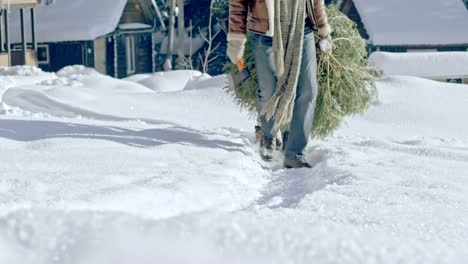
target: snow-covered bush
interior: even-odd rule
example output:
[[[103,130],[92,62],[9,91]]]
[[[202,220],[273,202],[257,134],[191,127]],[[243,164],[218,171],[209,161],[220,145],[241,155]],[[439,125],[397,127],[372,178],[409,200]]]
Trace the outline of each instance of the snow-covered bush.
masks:
[[[3,76],[36,76],[42,73],[42,70],[36,67],[30,66],[16,66],[12,67],[1,67],[0,70],[0,75]]]

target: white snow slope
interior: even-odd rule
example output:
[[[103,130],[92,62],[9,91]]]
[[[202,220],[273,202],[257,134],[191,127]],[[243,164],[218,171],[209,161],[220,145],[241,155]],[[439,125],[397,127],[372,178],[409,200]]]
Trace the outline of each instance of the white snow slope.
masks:
[[[16,264],[77,263],[97,264],[158,263],[398,263],[465,263],[468,256],[468,86],[439,83],[411,77],[390,77],[378,82],[379,99],[366,114],[349,118],[344,126],[327,140],[311,142],[307,158],[316,166],[312,169],[283,170],[278,162],[271,164],[261,162],[257,156],[253,133],[254,120],[240,110],[222,90],[224,76],[210,78],[195,72],[171,73],[166,79],[168,85],[177,85],[163,90],[146,88],[164,78],[164,74],[141,75],[126,81],[105,77],[85,68],[69,67],[55,74],[42,73],[34,68],[0,69],[0,263]],[[183,78],[189,82],[183,90]]]
[[[424,52],[404,53],[382,52],[373,52],[368,59],[380,70],[381,70],[384,76],[402,75],[436,79],[439,78],[443,79],[456,78],[468,78],[468,52]]]

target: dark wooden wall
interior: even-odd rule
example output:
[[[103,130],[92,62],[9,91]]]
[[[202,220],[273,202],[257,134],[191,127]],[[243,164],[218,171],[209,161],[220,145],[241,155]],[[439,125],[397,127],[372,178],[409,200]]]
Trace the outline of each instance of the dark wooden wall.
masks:
[[[151,21],[147,21],[147,20],[144,15],[143,9],[139,1],[140,0],[128,0],[127,4],[125,8],[121,19],[119,24],[132,23],[141,23],[145,24],[150,23],[151,25]]]
[[[379,50],[385,52],[406,52],[409,50],[422,50],[433,49],[441,52],[450,51],[467,51],[468,49],[468,45],[462,45],[460,46],[451,46],[453,47],[447,46],[395,46],[369,46],[369,51],[372,52]]]
[[[133,34],[126,34],[115,36],[112,40],[107,42],[107,59],[108,65],[107,69],[108,75],[113,76],[115,75],[114,55],[115,41],[117,41],[117,63],[118,67],[117,72],[117,78],[122,78],[127,77],[126,53],[125,40],[125,36],[133,36],[135,39],[135,51],[136,73],[148,73],[152,72],[153,65],[152,58],[153,51],[152,50],[152,33],[135,33]]]
[[[115,77],[115,58],[114,56],[116,37],[109,37],[107,41],[105,42],[107,43],[106,48],[106,53],[107,71],[107,75]]]
[[[127,77],[125,36],[133,36],[135,39],[135,51],[136,73],[147,73],[152,72],[153,66],[152,33],[148,32],[144,33],[124,33],[117,30],[115,34],[107,37],[106,46],[106,60],[107,62],[106,71],[108,75],[120,78]],[[94,67],[94,41],[84,41],[80,42],[49,43],[50,64],[46,65],[43,64],[39,67],[46,71],[57,71],[66,66],[78,64],[90,67]],[[152,17],[147,14],[149,10],[143,10],[143,8],[148,9],[148,6],[144,7],[141,4],[150,5],[140,0],[128,0],[119,24],[132,23],[139,23],[153,25]],[[115,59],[117,59],[117,69],[115,69]]]
[[[136,67],[137,73],[148,73],[152,72],[153,68],[153,61],[152,34],[150,33],[146,33],[142,34],[138,34],[135,36],[136,44]]]
[[[44,43],[49,46],[49,56],[50,60],[49,64],[39,64],[39,66],[42,70],[50,72],[55,72],[67,66],[74,65],[83,65],[89,67],[94,67],[94,56],[93,41],[84,41],[80,42],[72,42],[50,43]]]

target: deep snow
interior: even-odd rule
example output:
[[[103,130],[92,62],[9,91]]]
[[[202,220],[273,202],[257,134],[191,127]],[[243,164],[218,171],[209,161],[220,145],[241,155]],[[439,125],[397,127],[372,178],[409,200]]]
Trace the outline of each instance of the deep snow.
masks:
[[[344,126],[326,140],[311,142],[307,158],[317,166],[310,170],[282,170],[279,162],[268,164],[261,162],[257,156],[253,133],[255,118],[239,110],[230,97],[222,91],[224,76],[211,77],[194,72],[185,72],[136,76],[125,80],[116,80],[81,67],[69,67],[55,74],[46,74],[31,68],[0,69],[0,159],[0,263],[18,264],[31,263],[282,263],[464,263],[468,256],[468,109],[468,86],[433,82],[412,77],[389,77],[378,82],[379,98],[366,114],[349,118]],[[158,86],[164,80],[167,87]]]
[[[407,53],[377,52],[373,52],[370,56],[369,60],[380,70],[381,70],[384,76],[404,75],[435,79],[464,78],[468,78],[468,52],[419,52]]]

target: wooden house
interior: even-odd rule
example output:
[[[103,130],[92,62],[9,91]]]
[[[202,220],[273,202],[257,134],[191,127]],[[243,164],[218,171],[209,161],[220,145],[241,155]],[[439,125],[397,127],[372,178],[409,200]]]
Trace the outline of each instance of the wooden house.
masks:
[[[381,0],[339,0],[336,6],[357,23],[362,36],[367,40],[370,53],[374,51],[399,52],[446,51],[468,51],[468,13],[462,0]]]
[[[49,4],[43,3],[36,8],[36,33],[38,66],[45,71],[57,71],[66,66],[73,65],[82,65],[95,68],[98,72],[119,78],[123,78],[133,74],[140,73],[152,72],[154,67],[153,45],[152,36],[157,27],[157,17],[155,3],[151,0],[59,0]],[[20,34],[12,34],[11,41],[14,50],[20,46]],[[21,16],[17,11],[10,16]],[[31,20],[26,20],[25,24],[31,24]],[[19,26],[12,23],[12,27]]]
[[[0,0],[0,66],[29,65],[37,65],[36,52],[37,45],[35,35],[35,11],[34,7],[39,3],[39,0]],[[10,43],[10,35],[12,30],[19,33],[19,48],[12,51]],[[28,45],[27,40],[25,20],[29,13],[29,21],[33,21],[27,26],[31,28],[29,29],[31,44]],[[19,16],[14,18],[19,27],[17,28],[11,28],[11,20],[10,16],[11,12],[18,12]]]

